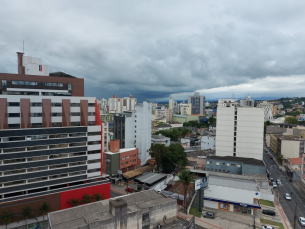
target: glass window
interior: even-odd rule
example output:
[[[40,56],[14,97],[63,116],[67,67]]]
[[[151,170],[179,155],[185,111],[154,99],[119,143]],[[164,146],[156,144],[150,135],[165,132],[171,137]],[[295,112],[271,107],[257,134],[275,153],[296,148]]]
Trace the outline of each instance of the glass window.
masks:
[[[70,83],[68,83],[68,90],[72,90],[72,84]]]
[[[18,85],[18,81],[12,81],[12,85]]]
[[[53,87],[57,87],[58,84],[57,83],[53,83],[52,85]]]
[[[63,87],[63,83],[58,83],[58,87]]]
[[[20,103],[18,102],[10,102],[9,101],[8,106],[20,106]]]
[[[6,88],[7,86],[7,81],[6,80],[2,80],[2,88]]]
[[[23,81],[18,81],[19,86],[20,85],[24,85],[25,82]]]
[[[146,213],[142,215],[142,221],[146,221],[149,220],[149,213]]]

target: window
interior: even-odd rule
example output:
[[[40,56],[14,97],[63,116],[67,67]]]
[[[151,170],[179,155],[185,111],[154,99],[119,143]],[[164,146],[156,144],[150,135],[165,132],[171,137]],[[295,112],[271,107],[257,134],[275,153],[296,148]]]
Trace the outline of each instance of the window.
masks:
[[[235,164],[231,164],[231,166],[235,166]]]
[[[6,80],[2,80],[2,89],[6,88],[7,86],[7,81]]]
[[[80,152],[76,153],[70,153],[69,156],[72,157],[78,156],[82,156],[86,155],[86,152]],[[91,152],[92,152],[92,151],[91,150]],[[89,152],[88,153],[89,155]]]
[[[236,155],[236,153],[233,153],[234,158]]]
[[[73,116],[80,116],[80,112],[71,112],[70,115]]]
[[[63,105],[60,103],[52,103],[52,107],[61,107]]]
[[[122,157],[121,160],[124,160],[125,158],[126,157]]]
[[[101,135],[101,132],[88,132],[88,136]]]
[[[87,163],[84,161],[80,161],[82,162],[73,162],[68,165],[71,166],[76,166],[80,165],[84,165]]]
[[[100,159],[96,159],[94,160],[88,160],[88,164],[96,163],[100,163],[102,161]]]
[[[13,159],[3,160],[3,164],[7,164],[16,163],[24,162],[27,160],[24,158],[20,158],[22,159]]]
[[[4,171],[3,174],[6,175],[11,175],[21,173],[25,173],[26,171],[26,169],[18,169],[16,170]]]
[[[8,117],[20,117],[20,113],[10,113],[9,112]]]
[[[72,90],[72,84],[70,83],[68,83],[68,90]]]
[[[95,107],[95,103],[88,103],[88,107]]]
[[[146,221],[149,220],[149,213],[146,213],[142,215],[142,221]]]
[[[42,105],[42,103],[31,103],[31,106],[34,107],[41,107]]]
[[[32,123],[31,126],[31,128],[42,128],[42,123]]]
[[[9,101],[8,106],[20,106],[20,103],[18,102],[10,102]]]
[[[31,113],[31,117],[42,117],[42,113]]]

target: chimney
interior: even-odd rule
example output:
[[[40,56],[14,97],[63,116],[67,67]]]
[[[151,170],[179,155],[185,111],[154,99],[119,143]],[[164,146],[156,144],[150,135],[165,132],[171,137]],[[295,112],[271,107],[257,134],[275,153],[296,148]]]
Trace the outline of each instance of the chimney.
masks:
[[[134,95],[130,94],[130,98],[133,98],[133,96]]]
[[[117,98],[117,95],[113,95],[113,98]]]
[[[18,68],[18,74],[25,74],[25,67],[23,65],[23,54],[25,54],[21,52],[17,52]]]

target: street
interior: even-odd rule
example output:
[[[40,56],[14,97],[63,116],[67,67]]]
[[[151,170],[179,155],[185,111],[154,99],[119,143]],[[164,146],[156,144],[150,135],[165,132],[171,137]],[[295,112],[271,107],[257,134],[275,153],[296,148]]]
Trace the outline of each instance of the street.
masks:
[[[282,184],[275,188],[274,189],[276,198],[279,197],[279,201],[288,219],[293,227],[294,223],[294,217],[296,211],[296,217],[295,228],[299,229],[304,228],[300,224],[298,220],[299,217],[304,217],[305,213],[305,200],[296,188],[292,184],[292,182],[289,182],[290,177],[288,177],[286,173],[278,170],[278,167],[274,160],[269,158],[268,154],[265,151],[266,149],[273,157],[275,157],[271,150],[267,148],[264,149],[264,160],[266,164],[266,168],[270,173],[270,177],[273,177],[274,183],[278,179],[280,179]],[[290,194],[292,200],[286,200],[284,195],[286,193]]]

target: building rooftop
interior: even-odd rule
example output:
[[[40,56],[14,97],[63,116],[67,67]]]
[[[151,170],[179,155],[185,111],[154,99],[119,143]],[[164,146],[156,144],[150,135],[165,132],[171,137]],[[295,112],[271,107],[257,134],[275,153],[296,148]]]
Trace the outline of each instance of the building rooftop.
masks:
[[[149,186],[151,186],[158,183],[163,180],[166,179],[167,175],[166,174],[158,173],[149,173],[145,174],[141,176],[134,179],[135,182],[144,183]]]
[[[209,178],[209,182],[208,180],[209,185],[213,185],[225,187],[240,189],[248,190],[253,191],[258,191],[258,188],[256,182],[253,180],[248,180],[233,178],[226,177],[214,176],[210,175]]]
[[[114,153],[110,151],[105,152],[103,153],[109,154],[113,154],[122,153],[134,150],[137,148],[124,148],[122,149],[121,149],[117,152]]]
[[[171,127],[171,125],[169,124],[161,124],[154,127],[156,128],[160,128],[167,127]]]
[[[265,166],[265,165],[263,161],[252,158],[235,157],[231,156],[208,156],[208,159],[221,160],[227,161],[231,161],[242,162],[243,164],[258,165]]]
[[[151,138],[156,139],[171,139],[169,138],[164,136],[160,134],[158,135],[151,135]]]
[[[75,207],[63,210],[53,212],[49,213],[49,221],[53,229],[57,229],[78,228],[83,227],[87,225],[91,222],[98,221],[110,220],[114,220],[115,217],[110,213],[109,208],[109,203],[119,205],[127,205],[127,213],[150,208],[163,204],[171,202],[176,202],[176,200],[172,198],[159,194],[153,190],[141,191],[143,192],[134,193],[110,199],[104,200]]]
[[[302,164],[302,158],[289,158],[287,159],[293,163],[291,164],[300,165]]]

